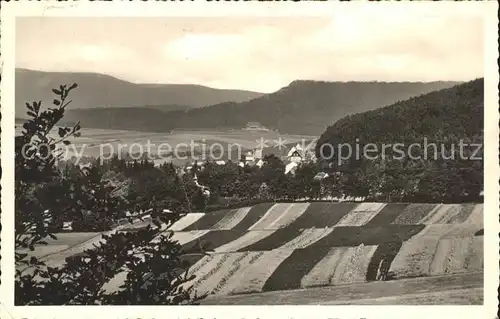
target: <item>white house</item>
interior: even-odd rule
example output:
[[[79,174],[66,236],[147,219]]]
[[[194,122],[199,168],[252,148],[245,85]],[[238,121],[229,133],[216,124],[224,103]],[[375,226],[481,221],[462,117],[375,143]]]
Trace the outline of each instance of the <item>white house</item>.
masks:
[[[260,168],[261,167],[262,167],[264,163],[262,159],[259,159],[255,164],[256,166]]]
[[[287,154],[287,160],[291,162],[300,163],[304,161],[311,161],[315,159],[315,156],[313,152],[309,149],[305,148],[299,143],[298,143],[293,147],[291,148]]]

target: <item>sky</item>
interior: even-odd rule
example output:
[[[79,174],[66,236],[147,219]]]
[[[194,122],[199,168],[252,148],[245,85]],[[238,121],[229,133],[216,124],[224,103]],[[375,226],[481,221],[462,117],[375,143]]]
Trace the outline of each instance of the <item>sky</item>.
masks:
[[[375,14],[369,10],[355,13],[346,11],[326,17],[248,17],[244,18],[198,17],[157,18],[153,17],[92,18],[42,17],[25,17],[16,19],[16,67],[48,71],[95,72],[107,74],[135,83],[184,83],[205,85],[216,88],[253,90],[265,93],[273,92],[295,80],[356,81],[425,81],[444,80],[465,81],[484,76],[483,63],[483,22],[480,16],[452,15],[431,16],[406,10],[388,15]]]

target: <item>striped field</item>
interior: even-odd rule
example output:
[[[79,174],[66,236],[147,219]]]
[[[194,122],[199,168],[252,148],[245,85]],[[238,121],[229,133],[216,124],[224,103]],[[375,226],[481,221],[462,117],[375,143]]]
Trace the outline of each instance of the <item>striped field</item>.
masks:
[[[211,247],[205,253],[212,254],[192,265],[195,270],[203,263],[203,271],[193,272],[197,276],[201,276],[203,281],[193,281],[196,291],[213,295],[225,295],[306,288],[324,286],[340,286],[380,280],[390,275],[392,279],[445,275],[483,271],[483,247],[482,236],[475,235],[483,229],[483,204],[471,204],[335,203],[278,203],[274,204],[261,204],[253,207],[207,214],[199,219],[188,216],[183,218],[195,221],[179,231],[179,235],[188,230],[210,230],[205,234],[193,239],[194,242],[207,243],[212,241],[212,245],[184,245],[189,250],[193,247]]]
[[[188,273],[197,276],[190,284],[198,294],[207,294],[213,297],[317,287],[338,287],[388,280],[395,281],[421,277],[433,277],[483,273],[483,204],[330,203],[318,202],[314,203],[267,203],[244,208],[186,215],[169,228],[174,232],[173,239],[179,241],[185,252],[190,254],[192,265]]]

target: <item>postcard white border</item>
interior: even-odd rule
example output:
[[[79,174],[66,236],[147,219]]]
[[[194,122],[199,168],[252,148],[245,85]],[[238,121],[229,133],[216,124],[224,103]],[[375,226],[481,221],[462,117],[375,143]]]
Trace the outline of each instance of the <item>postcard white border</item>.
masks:
[[[1,50],[2,71],[1,94],[2,116],[1,123],[2,203],[1,259],[0,318],[184,318],[246,318],[250,319],[265,318],[385,318],[476,318],[496,318],[497,300],[499,248],[498,236],[499,228],[499,175],[498,155],[499,135],[498,90],[498,66],[497,17],[498,5],[497,1],[475,2],[387,2],[369,3],[364,1],[350,2],[210,2],[192,1],[178,2],[138,2],[107,2],[69,1],[65,3],[48,1],[41,2],[16,2],[2,3],[1,18]],[[180,16],[324,16],[335,10],[372,10],[374,15],[379,10],[410,10],[438,16],[443,13],[465,15],[476,14],[484,17],[485,37],[485,186],[484,219],[485,229],[484,240],[485,259],[484,306],[268,306],[264,307],[248,306],[173,306],[168,309],[156,306],[71,306],[13,307],[14,273],[14,220],[13,216],[14,186],[14,78],[15,18],[23,16],[112,16],[116,17],[137,16],[159,17]]]

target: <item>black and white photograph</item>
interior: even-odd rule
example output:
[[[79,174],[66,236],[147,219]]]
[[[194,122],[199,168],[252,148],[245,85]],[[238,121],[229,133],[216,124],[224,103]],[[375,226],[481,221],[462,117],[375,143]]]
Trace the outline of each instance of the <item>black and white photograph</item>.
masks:
[[[12,300],[12,306],[153,306],[216,306],[311,305],[337,306],[344,305],[479,306],[481,318],[489,295],[496,300],[496,291],[485,291],[498,281],[497,254],[498,190],[498,160],[497,46],[487,30],[497,4],[485,3],[423,6],[377,4],[335,5],[336,9],[320,11],[310,2],[297,4],[305,14],[309,6],[315,15],[258,13],[246,14],[146,15],[137,12],[114,14],[111,2],[105,14],[64,14],[65,3],[58,12],[11,17],[11,58],[2,82],[2,300]],[[117,317],[127,317],[127,308],[118,308]]]

